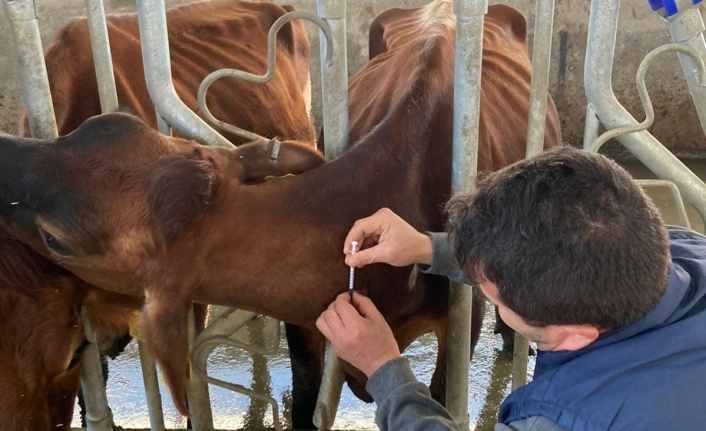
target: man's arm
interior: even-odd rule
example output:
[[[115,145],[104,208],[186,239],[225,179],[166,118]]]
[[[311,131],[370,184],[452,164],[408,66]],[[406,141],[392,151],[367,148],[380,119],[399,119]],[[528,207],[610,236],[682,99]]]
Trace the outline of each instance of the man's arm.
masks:
[[[426,234],[431,240],[432,255],[431,260],[431,265],[418,264],[418,267],[422,273],[440,275],[448,277],[451,281],[460,283],[471,284],[470,280],[461,269],[450,247],[448,239],[448,233],[444,233],[426,232]]]
[[[384,364],[371,375],[366,385],[366,389],[374,399],[378,407],[376,413],[376,423],[381,431],[394,430],[417,431],[438,431],[459,430],[448,411],[431,397],[428,387],[416,379],[406,358],[399,357]]]

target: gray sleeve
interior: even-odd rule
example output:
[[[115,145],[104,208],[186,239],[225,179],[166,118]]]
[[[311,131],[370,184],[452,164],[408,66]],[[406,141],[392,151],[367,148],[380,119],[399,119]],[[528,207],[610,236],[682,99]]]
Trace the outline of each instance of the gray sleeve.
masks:
[[[388,362],[379,368],[369,379],[366,385],[366,389],[372,396],[378,406],[375,420],[378,427],[381,431],[395,430],[416,431],[437,431],[460,430],[457,426],[447,410],[432,398],[426,385],[418,381],[414,375],[406,358],[399,358]]]
[[[458,282],[467,284],[471,283],[466,274],[462,271],[451,250],[448,240],[448,233],[424,232],[431,238],[432,248],[432,261],[431,265],[418,265],[419,270],[423,273],[430,274],[440,275],[448,277],[453,282]]]
[[[532,416],[521,420],[512,422],[508,425],[497,423],[494,428],[494,431],[569,431],[569,430],[542,416]]]

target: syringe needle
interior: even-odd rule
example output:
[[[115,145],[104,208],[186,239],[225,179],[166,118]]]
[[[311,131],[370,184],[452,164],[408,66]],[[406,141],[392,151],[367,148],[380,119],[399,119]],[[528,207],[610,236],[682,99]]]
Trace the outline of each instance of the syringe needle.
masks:
[[[351,300],[352,301],[353,300],[354,278],[354,273],[355,269],[352,265],[350,268],[349,283],[349,288],[348,288]],[[355,254],[357,250],[358,242],[356,241],[352,241],[351,244],[352,248],[351,249],[351,255]]]

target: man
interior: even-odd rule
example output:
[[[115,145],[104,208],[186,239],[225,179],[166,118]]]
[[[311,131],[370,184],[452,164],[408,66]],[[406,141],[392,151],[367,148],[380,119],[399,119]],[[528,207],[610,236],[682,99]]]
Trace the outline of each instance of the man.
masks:
[[[344,253],[349,253],[351,240],[364,244],[363,250],[346,257],[346,263],[357,268],[377,261],[403,267],[417,262],[423,272],[447,275],[454,281],[473,282],[498,309],[503,320],[520,334],[537,343],[538,353],[533,381],[509,395],[501,406],[496,430],[703,430],[706,426],[706,244],[705,236],[682,228],[666,228],[654,206],[626,171],[605,157],[564,146],[510,166],[483,179],[474,193],[453,198],[447,206],[449,234],[419,233],[390,211],[382,209],[372,216],[356,222],[345,241]],[[400,354],[389,328],[370,300],[357,293],[351,302],[347,293],[339,296],[316,322],[339,356],[368,375],[367,388],[378,405],[376,421],[381,430],[432,430],[457,429],[449,413],[429,397],[428,389],[416,380],[406,360]]]

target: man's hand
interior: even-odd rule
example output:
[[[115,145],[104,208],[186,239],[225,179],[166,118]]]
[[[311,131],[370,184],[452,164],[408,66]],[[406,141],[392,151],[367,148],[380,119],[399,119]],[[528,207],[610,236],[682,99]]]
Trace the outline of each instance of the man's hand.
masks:
[[[419,232],[389,209],[383,208],[371,216],[356,221],[347,236],[344,243],[344,252],[347,256],[345,260],[346,264],[353,267],[361,267],[373,263],[385,263],[399,267],[411,265],[416,263],[431,264],[432,252],[431,239],[426,235]],[[351,241],[357,241],[361,246],[359,251],[351,255]]]
[[[399,348],[390,328],[370,299],[354,291],[352,303],[348,292],[339,295],[336,299],[319,317],[316,322],[316,326],[329,341],[337,356],[360,370],[369,377],[381,366],[390,360],[400,357]]]

